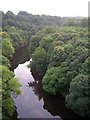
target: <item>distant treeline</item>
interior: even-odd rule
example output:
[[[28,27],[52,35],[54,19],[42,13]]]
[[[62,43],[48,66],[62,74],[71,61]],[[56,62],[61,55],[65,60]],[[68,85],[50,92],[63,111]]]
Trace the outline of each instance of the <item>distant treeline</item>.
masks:
[[[21,11],[16,15],[10,11],[8,11],[5,15],[4,12],[1,12],[2,16],[2,27],[3,31],[6,31],[11,36],[13,44],[15,49],[19,48],[19,46],[23,46],[23,45],[27,44],[32,36],[33,35],[35,35],[38,31],[47,26],[74,26],[87,27],[88,25],[88,19],[83,17],[61,17],[45,15],[33,15],[28,13],[24,11]]]

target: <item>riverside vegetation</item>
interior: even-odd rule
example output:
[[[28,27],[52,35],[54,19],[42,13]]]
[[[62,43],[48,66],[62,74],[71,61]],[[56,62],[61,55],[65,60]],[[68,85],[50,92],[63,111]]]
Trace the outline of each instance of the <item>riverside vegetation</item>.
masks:
[[[2,56],[0,60],[0,64],[2,62],[0,66],[0,70],[2,74],[2,78],[1,78],[0,79],[0,84],[2,79],[2,115],[2,119],[5,120],[9,119],[10,120],[15,110],[14,102],[11,96],[11,93],[14,93],[15,97],[21,93],[19,88],[21,86],[19,82],[15,77],[14,79],[14,74],[10,69],[10,62],[15,51],[16,50],[21,47],[27,44],[28,44],[28,48],[30,56],[32,59],[32,63],[31,61],[30,67],[38,73],[42,78],[43,89],[48,92],[55,95],[61,93],[65,98],[66,103],[67,107],[71,109],[77,114],[84,117],[90,117],[90,113],[89,108],[90,104],[89,97],[90,92],[89,91],[89,71],[88,67],[90,63],[90,58],[88,52],[89,47],[88,36],[88,29],[87,22],[88,22],[87,18],[77,17],[73,18],[63,17],[64,18],[53,16],[54,17],[50,16],[41,15],[43,16],[29,14],[25,12],[19,12],[19,15],[15,15],[10,11],[5,14],[2,12],[2,27],[0,31],[0,37],[1,35],[2,39],[0,42],[0,46],[2,46]]]
[[[32,59],[31,68],[35,70],[41,75],[44,76],[42,81],[43,87],[44,90],[52,94],[55,94],[62,93],[63,96],[65,96],[65,99],[67,107],[71,108],[74,112],[82,116],[89,116],[88,105],[90,104],[89,101],[89,95],[88,74],[89,70],[88,67],[90,58],[88,54],[89,45],[88,41],[87,32],[87,28],[83,28],[74,26],[75,27],[67,27],[53,28],[55,31],[52,32],[50,29],[50,33],[46,33],[45,30],[46,32],[48,28],[44,29],[31,39],[30,44],[30,46],[33,38],[39,37],[39,42],[37,39],[38,45],[36,48],[35,45],[32,47],[35,47],[33,52],[32,53]]]

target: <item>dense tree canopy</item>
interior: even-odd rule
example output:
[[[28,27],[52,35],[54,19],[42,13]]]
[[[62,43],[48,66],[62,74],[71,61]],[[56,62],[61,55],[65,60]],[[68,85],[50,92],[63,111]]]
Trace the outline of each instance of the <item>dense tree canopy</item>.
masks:
[[[32,65],[33,69],[37,70],[35,71],[42,75],[45,73],[46,69],[46,53],[44,49],[40,47],[37,47],[37,48],[33,54],[32,55],[32,61],[33,59]]]
[[[17,79],[14,78],[14,76],[13,72],[11,72],[8,68],[4,66],[0,66],[0,70],[2,70],[2,87],[3,85],[2,90],[2,109],[3,115],[2,113],[3,120],[5,120],[9,119],[10,120],[12,116],[12,115],[15,110],[14,102],[10,95],[11,95],[12,92],[17,95],[20,94],[20,89],[19,91],[20,84]]]
[[[68,106],[77,113],[81,115],[82,116],[86,116],[84,115],[89,116],[90,116],[89,107],[88,105],[90,104],[89,102],[89,98],[90,99],[88,95],[89,95],[88,86],[88,75],[81,74],[77,75],[74,79],[73,78],[70,84],[69,95],[66,96],[66,98],[67,106]]]
[[[88,82],[88,66],[86,60],[87,62],[89,58],[88,52],[89,46],[88,39],[87,28],[72,26],[73,22],[72,25],[70,22],[69,26],[65,27],[54,27],[54,31],[52,32],[47,32],[46,34],[47,28],[37,33],[38,37],[40,37],[39,41],[37,41],[38,46],[31,46],[34,47],[33,51],[31,67],[32,68],[34,67],[36,70],[43,73],[43,89],[48,92],[52,94],[62,93],[65,97],[67,105],[70,108],[78,114],[82,116],[89,116],[88,107],[88,87],[89,89]],[[42,48],[46,53],[45,54],[40,51],[39,53],[38,50]],[[43,61],[41,61],[40,56],[45,60]],[[43,72],[43,70],[45,67],[45,71]],[[36,66],[38,67],[35,68],[35,65]],[[43,62],[43,66],[42,64]]]
[[[0,32],[0,36],[2,36],[2,38],[0,42],[0,43],[2,46],[2,55],[9,59],[11,59],[13,55],[14,51],[14,48],[12,44],[12,39],[11,39],[9,34],[5,32]]]
[[[0,100],[2,96],[2,120],[11,120],[13,114],[15,110],[15,107],[14,102],[11,96],[12,93],[16,95],[20,94],[20,89],[19,89],[21,85],[20,84],[18,80],[19,79],[14,78],[14,74],[13,72],[9,70],[10,66],[10,61],[12,58],[14,52],[14,48],[12,44],[12,39],[11,39],[9,34],[5,32],[0,32],[0,36],[2,36],[2,38],[0,42],[0,45],[2,45],[2,54],[0,58]],[[1,93],[2,91],[2,95],[1,97]]]
[[[14,54],[14,49],[12,45],[11,40],[9,38],[6,38],[2,39],[2,44],[1,42],[2,46],[2,54],[9,59],[12,58],[13,52]]]
[[[23,46],[24,45],[28,43],[28,34],[27,36],[28,33],[27,32],[20,29],[16,27],[12,26],[8,28],[7,31],[10,36],[12,39],[12,43],[15,49],[16,49]]]

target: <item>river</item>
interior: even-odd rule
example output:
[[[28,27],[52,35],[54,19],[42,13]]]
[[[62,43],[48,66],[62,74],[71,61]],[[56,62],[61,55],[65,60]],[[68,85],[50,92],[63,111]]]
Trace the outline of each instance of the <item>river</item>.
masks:
[[[27,53],[27,46],[24,47],[17,50],[13,57],[11,64],[12,65],[11,69],[14,71],[15,75],[15,77],[19,78],[19,80],[22,86],[21,87],[22,94],[15,98],[14,98],[16,109],[16,111],[13,116],[13,120],[21,120],[23,118],[58,118],[60,120],[80,120],[81,118],[74,114],[71,110],[67,108],[65,104],[64,97],[61,95],[52,95],[46,92],[42,89],[42,80],[36,75],[33,76],[30,68],[27,67],[30,62],[29,57]]]

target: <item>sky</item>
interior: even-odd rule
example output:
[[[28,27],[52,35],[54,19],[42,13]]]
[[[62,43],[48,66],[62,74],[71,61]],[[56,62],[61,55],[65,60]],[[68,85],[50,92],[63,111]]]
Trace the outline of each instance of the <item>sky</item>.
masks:
[[[11,11],[15,14],[18,14],[20,10],[21,11],[25,11],[32,14],[36,14],[37,16],[37,14],[42,15],[42,14],[54,16],[65,16],[63,17],[68,16],[82,16],[87,17],[88,15],[88,4],[89,0],[0,0],[0,11],[3,11],[5,14],[7,11]]]

